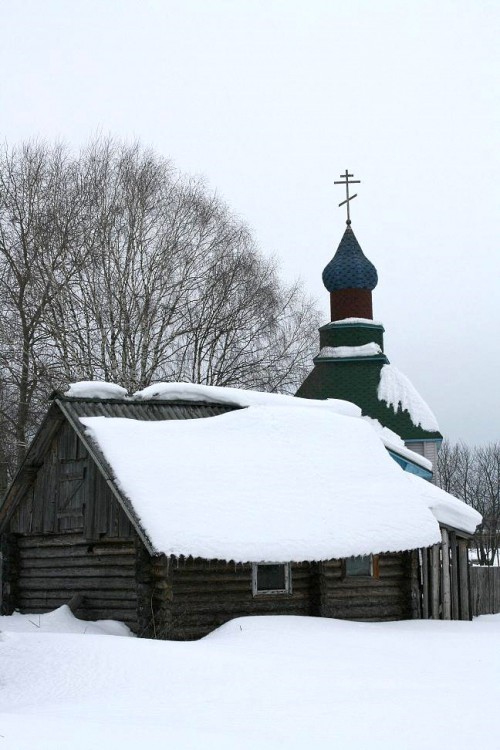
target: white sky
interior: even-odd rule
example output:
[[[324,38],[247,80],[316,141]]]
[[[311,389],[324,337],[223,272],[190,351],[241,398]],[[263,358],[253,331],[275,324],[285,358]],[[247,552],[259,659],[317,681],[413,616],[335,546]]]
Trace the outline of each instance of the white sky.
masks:
[[[301,276],[307,290],[320,301],[326,323],[329,318],[329,297],[321,282],[322,269],[333,255],[344,229],[343,189],[332,184],[347,167],[362,181],[352,208],[353,228],[363,249],[379,271],[379,285],[374,293],[374,316],[386,325],[385,349],[391,361],[411,378],[438,417],[444,435],[476,443],[500,439],[500,345],[498,216],[499,196],[499,138],[500,4],[494,0],[413,0],[308,0],[3,0],[0,5],[2,44],[0,50],[0,136],[11,144],[33,136],[63,139],[77,148],[98,131],[127,139],[136,138],[172,159],[182,171],[204,175],[234,210],[250,224],[261,250],[278,256],[286,280]]]

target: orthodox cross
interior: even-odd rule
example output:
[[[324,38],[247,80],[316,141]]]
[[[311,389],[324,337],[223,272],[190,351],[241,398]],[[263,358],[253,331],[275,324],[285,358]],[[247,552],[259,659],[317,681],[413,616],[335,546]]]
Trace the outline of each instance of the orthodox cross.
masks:
[[[354,184],[360,183],[360,180],[349,180],[350,177],[353,177],[353,174],[350,174],[346,168],[345,174],[339,176],[344,179],[342,179],[339,181],[334,181],[334,184],[341,184],[346,186],[346,200],[342,201],[339,205],[340,207],[345,204],[347,205],[347,225],[351,225],[350,212],[350,208],[349,201],[357,197],[357,193],[351,196],[349,194],[349,185]]]

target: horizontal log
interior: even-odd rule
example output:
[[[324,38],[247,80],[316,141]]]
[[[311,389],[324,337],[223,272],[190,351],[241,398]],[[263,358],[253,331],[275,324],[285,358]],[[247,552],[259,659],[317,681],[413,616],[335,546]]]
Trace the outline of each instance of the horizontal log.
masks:
[[[86,621],[103,620],[115,620],[123,622],[128,625],[132,625],[137,626],[138,622],[136,613],[134,611],[130,611],[107,609],[103,610],[95,609],[85,609],[78,612],[79,619]]]
[[[409,589],[409,581],[406,579],[373,579],[361,578],[347,578],[339,580],[329,580],[325,581],[322,587],[322,591],[346,591],[344,592],[355,591],[357,592],[362,591],[367,593],[383,590],[393,591],[396,590],[404,590]]]
[[[90,565],[84,566],[73,567],[69,565],[61,568],[28,568],[21,565],[20,572],[20,579],[57,578],[100,577],[104,579],[112,577],[129,578],[135,581],[134,568],[130,566],[109,566],[104,569],[107,575],[103,575],[103,568],[95,567]]]
[[[387,568],[379,568],[379,574],[378,578],[372,577],[372,580],[390,579],[399,578],[407,578],[407,573],[403,567],[399,566],[392,566]],[[344,579],[345,577],[341,568],[327,568],[320,571],[320,576],[328,580],[334,579],[335,580]],[[349,576],[349,580],[357,578],[353,576]],[[370,577],[366,576],[365,579]]]
[[[89,598],[85,594],[83,604],[78,609],[77,616],[81,617],[83,613],[91,610],[103,612],[112,611],[120,611],[125,615],[135,617],[137,608],[133,603],[127,606],[122,602],[96,602]],[[18,607],[21,612],[29,614],[31,610],[40,613],[41,608],[48,612],[60,607],[64,604],[70,604],[67,595],[65,599],[62,603],[59,599],[52,598],[35,600],[33,599],[20,601]]]
[[[371,607],[367,606],[345,607],[337,607],[329,606],[324,608],[323,613],[327,616],[335,618],[348,619],[356,620],[360,618],[369,617],[377,619],[384,617],[394,617],[394,619],[404,619],[409,616],[409,609],[402,606],[387,606]]]
[[[368,612],[373,612],[377,610],[383,610],[387,608],[392,608],[401,610],[405,609],[409,609],[411,603],[406,600],[402,600],[396,601],[388,599],[384,599],[377,602],[371,602],[361,599],[358,599],[348,602],[336,600],[330,600],[322,602],[322,611],[339,611],[354,612],[361,609]]]
[[[126,552],[135,549],[134,540],[129,538],[113,538],[101,539],[97,541],[91,539],[87,539],[78,534],[76,535],[69,534],[65,535],[23,536],[18,537],[17,542],[20,549],[43,548],[77,548],[80,546],[86,547],[93,546],[95,553],[105,552],[111,554],[115,551]]]
[[[348,602],[357,599],[361,599],[369,601],[379,601],[383,599],[401,600],[400,599],[410,600],[410,588],[391,588],[383,587],[379,589],[369,589],[365,590],[361,589],[330,589],[326,591],[322,591],[322,599],[329,600],[335,599],[341,601]]]
[[[91,591],[86,595],[88,600],[102,600],[107,601],[111,600],[118,601],[128,601],[133,602],[137,601],[137,597],[134,591],[121,591],[116,590],[112,591]],[[24,590],[20,592],[19,598],[23,601],[28,601],[32,599],[38,599],[43,598],[44,593],[39,590],[33,591]],[[68,596],[67,591],[50,590],[50,597],[56,599],[67,600]]]
[[[19,553],[21,557],[28,560],[49,559],[56,558],[69,559],[85,557],[107,558],[122,557],[129,559],[136,559],[136,553],[133,546],[128,547],[120,545],[114,545],[94,547],[90,544],[79,545],[42,547],[19,547]]]
[[[135,560],[136,558],[134,547],[117,549],[112,546],[106,547],[101,546],[97,549],[88,544],[75,546],[38,547],[20,548],[20,554],[23,559],[30,560],[50,560],[54,558],[65,559],[63,560],[86,558],[90,557],[100,559],[108,559],[117,557],[121,559]]]
[[[309,611],[310,607],[308,602],[298,602],[291,600],[279,604],[275,601],[255,599],[252,603],[234,602],[221,604],[220,602],[216,607],[213,603],[205,603],[197,602],[188,607],[186,607],[179,603],[173,602],[171,608],[172,615],[180,615],[194,617],[200,616],[204,613],[213,617],[230,614],[233,617],[264,613],[279,614],[285,614],[304,613]]]
[[[119,578],[120,577],[76,578],[55,578],[20,578],[17,583],[20,593],[24,590],[49,590],[60,589],[65,591],[78,589],[87,590],[91,589],[100,590],[111,590],[115,589],[119,591],[127,590],[135,590],[135,582],[131,579],[127,577]]]
[[[67,558],[59,557],[43,558],[39,559],[35,558],[31,558],[19,557],[19,568],[22,570],[31,570],[35,568],[39,570],[63,568],[66,569],[78,569],[88,567],[93,567],[101,570],[111,568],[121,568],[136,572],[135,560],[133,556],[118,556],[106,557],[102,556],[96,557],[90,555],[84,556]]]
[[[170,600],[177,603],[183,607],[193,607],[209,605],[213,607],[218,607],[223,608],[241,603],[244,607],[253,606],[260,606],[260,602],[265,601],[272,602],[273,608],[296,606],[302,606],[303,602],[307,607],[312,598],[306,595],[298,593],[289,595],[275,595],[253,596],[252,591],[249,592],[237,593],[232,596],[222,596],[216,593],[200,593],[195,596],[191,596],[187,594],[183,596],[175,592]],[[166,597],[158,597],[158,600],[164,600]],[[286,601],[286,604],[281,604]]]
[[[252,590],[252,580],[250,577],[243,579],[226,578],[220,579],[203,579],[186,581],[182,579],[178,579],[174,578],[171,584],[175,595],[200,595],[209,591],[215,593],[219,592],[221,594],[238,592],[245,593]],[[292,588],[294,593],[300,593],[308,596],[312,585],[308,582],[305,586],[302,582],[296,582],[292,577]]]

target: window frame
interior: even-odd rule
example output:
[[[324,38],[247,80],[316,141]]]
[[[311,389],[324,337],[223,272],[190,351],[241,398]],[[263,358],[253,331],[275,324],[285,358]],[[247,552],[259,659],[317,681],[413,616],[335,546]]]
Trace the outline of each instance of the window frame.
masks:
[[[365,555],[351,556],[342,560],[342,576],[344,580],[363,579],[372,579],[377,580],[380,578],[379,567],[379,554],[373,554],[371,555]],[[370,572],[361,574],[349,574],[347,571],[347,561],[357,557],[370,558]]]
[[[271,596],[275,595],[279,596],[290,595],[292,594],[292,577],[291,564],[290,562],[286,563],[271,561],[263,561],[256,563],[252,563],[252,593],[253,597],[267,596]],[[269,566],[271,565],[276,566],[276,565],[283,566],[285,575],[285,589],[258,589],[258,566]]]

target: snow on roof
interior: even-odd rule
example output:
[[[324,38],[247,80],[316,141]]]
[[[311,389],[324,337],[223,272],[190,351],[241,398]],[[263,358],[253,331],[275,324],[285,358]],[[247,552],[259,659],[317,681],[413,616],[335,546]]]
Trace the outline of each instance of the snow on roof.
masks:
[[[461,500],[460,500],[433,484],[413,474],[408,474],[409,479],[415,484],[429,508],[437,520],[442,524],[457,528],[472,534],[476,529],[482,520],[481,514]]]
[[[354,325],[359,324],[366,324],[380,326],[384,325],[379,321],[371,319],[352,317],[348,318],[337,320],[332,322],[331,325],[337,325],[350,324]]]
[[[317,358],[353,358],[380,355],[382,352],[380,345],[375,342],[370,342],[365,344],[357,346],[355,346],[322,347]]]
[[[153,384],[129,396],[124,388],[110,383],[95,381],[82,381],[70,385],[64,396],[87,398],[125,398],[129,402],[154,400],[173,401],[202,402],[232,405],[242,407],[257,406],[316,407],[327,408],[333,412],[347,416],[360,417],[362,413],[358,406],[350,402],[338,399],[316,400],[281,394],[269,393],[229,387],[211,386],[190,383],[170,382],[161,382]],[[432,471],[432,462],[408,449],[401,438],[395,433],[384,427],[376,420],[369,417],[363,418],[373,426],[386,447],[397,452],[412,462]],[[362,350],[365,346],[378,347],[373,341],[371,344],[358,347],[337,347],[332,349],[351,349]]]
[[[381,424],[378,420],[365,415],[362,417],[364,421],[368,422],[377,433],[387,449],[397,453],[411,462],[432,471],[433,465],[431,461],[407,447],[401,437],[396,433]]]
[[[103,381],[81,381],[70,384],[68,389],[63,395],[70,397],[88,398],[109,399],[123,398],[127,396],[127,390],[121,386]]]
[[[414,425],[428,431],[439,432],[439,427],[436,418],[427,404],[417,391],[409,379],[393,365],[387,364],[382,367],[378,389],[378,399],[384,401],[397,413],[399,406],[408,412]]]
[[[300,398],[290,395],[262,392],[236,388],[173,382],[159,382],[134,393],[133,398],[140,400],[159,399],[163,400],[200,401],[228,404],[244,407],[257,406],[294,407],[298,406],[328,408],[330,412],[357,417],[361,415],[361,409],[353,403],[338,399],[319,400]]]
[[[256,406],[205,419],[154,422],[102,417],[80,419],[103,452],[115,475],[118,486],[130,500],[155,550],[167,554],[233,560],[238,562],[319,560],[428,546],[440,541],[439,525],[423,497],[423,490],[390,458],[372,427],[361,419],[338,414],[328,408],[304,408],[294,407]]]

